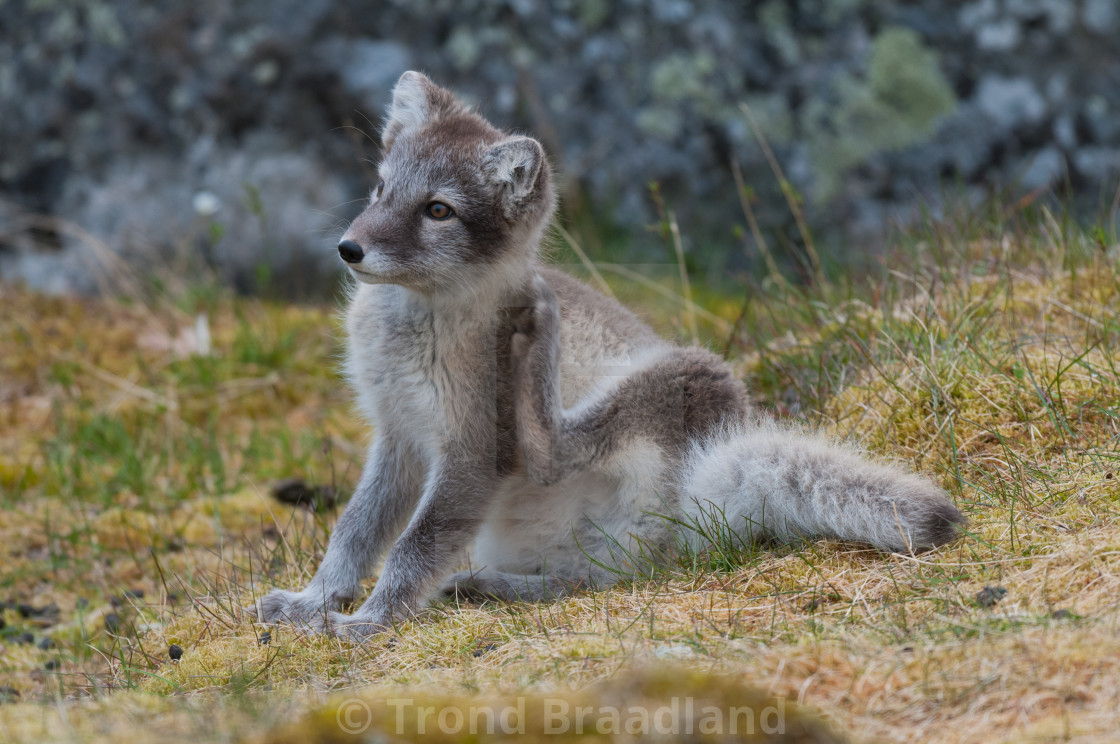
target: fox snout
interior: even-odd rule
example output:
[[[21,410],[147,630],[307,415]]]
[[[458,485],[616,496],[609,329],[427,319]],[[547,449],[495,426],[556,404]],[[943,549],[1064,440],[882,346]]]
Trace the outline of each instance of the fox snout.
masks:
[[[352,240],[344,239],[338,245],[339,256],[346,262],[352,264],[360,263],[364,257],[364,251],[358,243]]]

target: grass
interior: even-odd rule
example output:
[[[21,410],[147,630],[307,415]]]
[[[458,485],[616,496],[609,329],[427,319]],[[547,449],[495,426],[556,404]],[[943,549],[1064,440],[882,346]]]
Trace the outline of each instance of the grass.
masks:
[[[836,731],[855,741],[1106,741],[1120,728],[1120,526],[1116,518],[1120,489],[1120,259],[1114,233],[1082,229],[1039,207],[962,215],[900,238],[880,274],[851,281],[818,277],[810,289],[770,276],[751,282],[741,303],[690,288],[695,306],[669,301],[623,272],[602,268],[598,277],[670,335],[708,339],[750,383],[760,406],[810,424],[928,474],[945,486],[971,519],[969,535],[932,553],[896,556],[826,540],[801,545],[748,546],[724,539],[719,550],[685,557],[660,576],[549,604],[443,603],[362,647],[296,633],[255,625],[238,609],[271,587],[304,585],[324,549],[334,515],[285,506],[268,496],[273,479],[295,476],[345,492],[356,482],[368,434],[354,417],[335,365],[341,338],[334,308],[294,307],[235,298],[211,288],[134,292],[128,300],[55,298],[0,285],[0,539],[4,547],[0,600],[6,599],[0,647],[0,740],[15,742],[52,740],[349,741],[337,723],[358,705],[375,731],[393,733],[396,699],[459,712],[526,701],[530,731],[540,729],[541,704],[593,706],[596,723],[608,706],[652,712],[669,697],[686,695],[715,706],[788,704],[789,724],[824,742]],[[167,656],[173,642],[184,650],[178,662]]]

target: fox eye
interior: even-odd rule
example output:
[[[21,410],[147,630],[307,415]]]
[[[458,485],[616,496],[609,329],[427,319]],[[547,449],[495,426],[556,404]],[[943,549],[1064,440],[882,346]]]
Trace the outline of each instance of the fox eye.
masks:
[[[450,206],[441,202],[431,202],[426,208],[426,214],[431,218],[437,220],[445,220],[452,216],[454,213]]]
[[[377,184],[375,192],[377,198],[381,197],[384,190],[385,184],[383,180]]]

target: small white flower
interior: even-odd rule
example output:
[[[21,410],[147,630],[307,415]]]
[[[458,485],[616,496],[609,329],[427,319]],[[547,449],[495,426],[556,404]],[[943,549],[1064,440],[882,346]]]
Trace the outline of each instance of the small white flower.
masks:
[[[196,213],[204,217],[208,217],[213,215],[221,209],[222,203],[219,197],[212,192],[205,190],[197,192],[193,197],[192,202],[193,209]]]

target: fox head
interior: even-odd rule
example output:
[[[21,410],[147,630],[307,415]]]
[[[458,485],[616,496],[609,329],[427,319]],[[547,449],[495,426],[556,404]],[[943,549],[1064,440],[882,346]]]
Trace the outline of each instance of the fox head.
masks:
[[[503,133],[419,72],[405,72],[396,84],[382,136],[383,156],[378,169],[379,180],[364,211],[352,223],[339,244],[339,253],[354,277],[363,282],[397,284],[425,292],[462,288],[491,275],[509,275],[527,267],[554,209],[555,200],[550,171],[542,146],[535,139]]]

